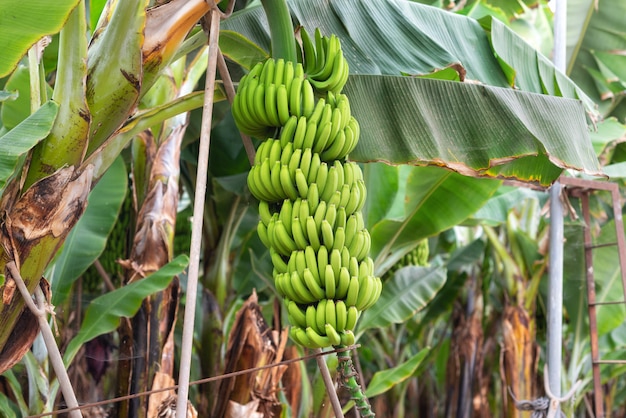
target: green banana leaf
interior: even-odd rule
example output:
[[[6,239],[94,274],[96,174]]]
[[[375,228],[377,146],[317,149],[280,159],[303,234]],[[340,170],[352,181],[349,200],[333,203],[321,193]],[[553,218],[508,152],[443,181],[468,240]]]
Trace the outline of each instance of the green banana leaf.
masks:
[[[60,31],[72,9],[78,4],[79,0],[61,0],[52,2],[45,0],[3,0],[0,4],[0,53],[0,77],[4,77],[11,72],[30,47],[45,35],[51,35]]]
[[[8,130],[12,129],[25,119],[31,114],[30,89],[30,78],[28,66],[19,65],[6,81],[5,89],[17,95],[16,99],[3,102],[0,110],[1,124]],[[52,95],[52,89],[46,84],[46,94],[48,98]]]
[[[99,257],[106,247],[107,238],[115,223],[128,189],[128,180],[125,166],[122,158],[120,156],[96,185],[89,196],[86,210],[66,239],[63,247],[54,264],[50,278],[52,293],[52,305],[60,305],[67,297],[74,281]]]
[[[0,171],[0,194],[1,194],[7,182],[13,175],[24,160],[26,153],[47,136],[51,130],[57,115],[59,105],[51,101],[49,101],[44,104],[34,113],[4,135],[0,137]]]
[[[422,349],[403,363],[395,367],[377,372],[373,376],[366,390],[365,395],[369,398],[382,394],[414,375],[417,369],[427,355],[430,353],[431,349],[428,347]]]
[[[344,91],[351,100],[351,107],[361,126],[361,141],[349,158],[361,162],[378,161],[394,164],[438,164],[467,175],[495,177],[518,178],[547,185],[560,176],[561,168],[567,167],[593,175],[600,175],[600,168],[590,143],[582,107],[578,101],[479,85],[438,80],[385,76],[352,76]],[[572,147],[574,143],[585,143],[585,147]]]
[[[363,164],[362,170],[363,170],[366,187],[367,190],[376,190],[376,199],[366,199],[363,211],[365,223],[369,227],[384,219],[394,205],[397,196],[401,195],[400,188],[405,186],[406,182],[400,182],[400,175],[401,167],[378,163]]]
[[[66,365],[70,364],[84,343],[100,335],[113,331],[118,327],[120,318],[134,316],[145,298],[150,295],[163,290],[170,284],[174,276],[181,273],[188,264],[188,257],[182,255],[177,257],[158,271],[148,276],[92,300],[85,313],[81,328],[78,333],[70,342],[64,354],[64,361]]]
[[[585,111],[593,115],[593,104],[572,81],[555,70],[552,64],[501,23],[494,21],[485,29],[474,19],[404,0],[379,0],[368,2],[293,0],[288,3],[296,24],[314,24],[324,33],[334,33],[340,37],[345,55],[351,65],[351,76],[345,91],[351,99],[352,112],[362,125],[360,142],[350,158],[362,162],[379,161],[395,164],[435,164],[458,170],[464,174],[514,178],[546,185],[557,179],[563,168],[571,168],[592,175],[600,175],[600,169],[589,140]],[[223,28],[241,33],[265,49],[269,48],[269,33],[261,7],[251,7],[225,20]],[[426,75],[452,68],[465,83],[402,77],[401,74]],[[575,101],[539,94],[531,94],[510,88],[512,83],[530,92],[546,92],[571,98]],[[506,54],[503,48],[510,48],[512,52]],[[530,69],[526,62],[536,63]],[[505,55],[506,61],[495,56]],[[498,38],[493,46],[489,41]],[[382,15],[385,19],[372,19]]]
[[[404,322],[426,306],[443,286],[446,280],[446,270],[441,259],[435,258],[429,267],[409,266],[399,269],[391,279],[384,283],[382,294],[376,304],[364,312],[358,323],[358,332],[360,333],[369,328],[379,327],[383,328],[391,324]]]
[[[387,217],[373,226],[370,230],[372,241],[372,247],[370,253],[376,265],[380,266],[389,254],[411,243],[416,243],[423,239],[441,232],[458,224],[470,216],[484,204],[501,185],[500,181],[485,179],[476,179],[458,174],[438,167],[413,167],[406,181],[406,194],[397,200],[402,207],[402,213],[394,218]],[[372,193],[379,192],[373,188]]]
[[[445,283],[425,309],[421,315],[419,321],[419,328],[431,326],[440,316],[449,315],[453,312],[454,304],[460,296],[468,281],[467,272],[474,266],[480,262],[485,250],[486,242],[482,239],[476,239],[467,245],[457,249],[450,256],[446,264],[447,276]]]
[[[622,100],[626,91],[625,57],[626,43],[624,20],[626,13],[626,2],[619,0],[603,0],[598,2],[591,0],[569,0],[567,7],[568,30],[567,35],[567,59],[568,65],[567,72],[570,76],[599,106],[600,112],[605,116],[611,115],[620,116],[623,122],[626,109],[626,103]]]

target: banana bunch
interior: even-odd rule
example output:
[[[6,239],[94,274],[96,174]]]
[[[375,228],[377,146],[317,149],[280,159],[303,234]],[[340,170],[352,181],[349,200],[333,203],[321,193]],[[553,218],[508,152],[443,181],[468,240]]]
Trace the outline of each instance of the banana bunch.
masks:
[[[258,235],[271,254],[276,291],[284,298],[290,323],[292,339],[303,346],[314,348],[353,344],[355,327],[361,312],[374,304],[382,292],[382,281],[374,275],[374,265],[369,255],[371,239],[361,213],[366,197],[366,190],[362,171],[356,163],[346,161],[346,157],[356,146],[360,133],[359,124],[351,114],[349,100],[341,91],[347,79],[348,67],[337,36],[325,37],[317,30],[314,41],[302,30],[304,64],[272,59],[256,64],[241,80],[232,107],[235,123],[242,132],[263,140],[257,151],[254,163],[247,178],[249,190],[259,201]]]
[[[385,282],[393,277],[396,271],[407,266],[428,266],[429,248],[428,239],[422,239],[415,248],[398,260],[382,277],[383,282]]]

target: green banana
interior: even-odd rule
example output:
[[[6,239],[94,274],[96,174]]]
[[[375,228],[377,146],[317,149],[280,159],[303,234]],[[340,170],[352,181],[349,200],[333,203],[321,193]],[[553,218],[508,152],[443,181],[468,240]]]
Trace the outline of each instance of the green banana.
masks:
[[[289,108],[290,114],[298,118],[302,115],[302,86],[304,81],[304,77],[297,77],[292,80],[291,88],[289,94]]]
[[[284,74],[282,82],[286,87],[288,94],[291,90],[291,86],[295,77],[295,67],[293,62],[291,61],[286,61],[285,63],[284,70]]]
[[[319,274],[321,282],[325,282],[325,275],[326,267],[329,262],[329,255],[325,246],[321,246],[317,253],[318,274]]]
[[[324,219],[321,222],[321,228],[322,242],[325,247],[332,250],[335,242],[333,230],[329,222]]]
[[[325,293],[325,297],[329,299],[334,299],[336,295],[336,280],[334,271],[331,265],[327,264],[325,269],[324,280],[325,283],[324,287]]]
[[[343,300],[338,300],[334,302],[335,306],[335,311],[336,325],[335,329],[339,332],[343,332],[346,328],[347,320],[347,308]],[[292,301],[289,302],[292,303]]]
[[[261,83],[265,84],[269,84],[273,82],[274,76],[274,71],[276,62],[273,58],[268,58],[264,63],[262,71],[259,78]]]
[[[326,306],[329,300],[325,299],[321,299],[318,303],[316,309],[316,327],[317,328],[313,327],[315,331],[321,334],[325,334],[325,324],[327,323],[326,316]]]
[[[346,305],[350,306],[354,306],[357,304],[359,293],[360,285],[358,277],[355,276],[351,276],[345,300]]]
[[[270,254],[272,261],[274,267],[278,273],[285,273],[288,271],[288,267],[282,257],[274,248],[270,248]]]
[[[324,328],[325,330],[326,335],[333,346],[336,346],[341,344],[341,337],[340,335],[332,324],[328,323],[326,323]],[[333,308],[334,308],[334,304],[333,303]],[[334,313],[334,309],[333,310]]]
[[[277,103],[276,84],[271,83],[265,90],[264,104],[267,116],[272,126],[281,126],[278,114]]]
[[[258,225],[257,226],[257,234],[258,234],[261,241],[266,247],[271,248],[270,242],[267,233],[267,228],[262,221],[259,221]]]
[[[306,220],[306,229],[309,242],[315,251],[318,251],[321,245],[320,239],[318,233],[318,229],[312,216],[308,216]]]
[[[287,122],[282,128],[279,137],[280,143],[284,153],[288,144],[291,144],[291,152],[293,152],[293,141],[299,119],[296,115],[292,115]],[[281,155],[281,161],[284,165],[288,163],[286,162]],[[286,160],[289,161],[289,159]]]
[[[283,84],[286,88],[288,84],[284,82],[284,80],[285,60],[281,58],[275,61],[274,76],[273,80],[268,80],[269,83],[272,83],[278,85]]]
[[[320,286],[316,277],[314,277],[310,269],[306,268],[304,271],[303,277],[306,285],[309,291],[319,300],[325,297],[325,293],[324,289]]]
[[[297,298],[290,298],[297,302],[303,304],[308,304],[316,301],[320,299],[312,294],[306,286],[303,279],[297,272],[292,272],[288,280],[284,281],[293,287],[294,292],[297,296]]]
[[[316,279],[319,286],[324,285],[320,277],[317,259],[317,254],[311,246],[307,246],[304,250],[304,254],[306,263],[306,266],[310,271],[315,279]]]
[[[309,209],[311,213],[316,213],[320,202],[318,187],[316,183],[313,183],[309,185],[307,193],[307,200],[309,205]]]
[[[313,305],[308,305],[307,307],[305,317],[306,315],[306,326],[312,328],[315,332],[319,333],[320,332],[320,328],[318,328],[317,317],[317,310],[315,306]]]
[[[335,276],[337,277],[339,276],[342,265],[341,254],[339,250],[337,249],[331,249],[330,254],[330,264],[333,270]]]
[[[310,117],[314,110],[315,106],[315,99],[313,87],[308,79],[304,79],[302,86],[302,115],[307,118]]]
[[[280,124],[284,126],[291,116],[289,109],[289,101],[286,88],[284,84],[280,84],[276,89],[276,94],[277,110],[279,118]]]
[[[307,327],[305,331],[312,344],[317,348],[321,348],[328,347],[332,345],[330,339],[326,336],[322,336],[310,327]]]
[[[290,333],[290,337],[297,343],[302,346],[309,348],[317,348],[309,338],[303,328],[295,326],[291,328]]]
[[[365,276],[359,279],[359,289],[356,303],[354,304],[359,310],[363,310],[369,301],[370,296],[374,290],[374,285],[375,285],[372,281],[371,276]]]
[[[335,296],[336,299],[344,299],[347,295],[349,287],[351,277],[348,271],[347,267],[341,267],[340,270],[337,281]]]
[[[348,330],[354,330],[356,324],[359,317],[359,312],[356,306],[348,306],[347,311],[346,324],[345,329]]]
[[[296,302],[287,299],[285,302],[289,313],[293,319],[293,324],[303,328],[306,327],[306,314],[299,306]]]
[[[355,344],[355,337],[352,331],[348,330],[346,330],[341,334],[341,344],[349,347]]]

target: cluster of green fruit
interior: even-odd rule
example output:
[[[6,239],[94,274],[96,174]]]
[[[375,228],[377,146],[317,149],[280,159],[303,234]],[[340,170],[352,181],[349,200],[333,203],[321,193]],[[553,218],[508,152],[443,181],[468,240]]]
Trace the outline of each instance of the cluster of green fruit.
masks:
[[[361,211],[367,195],[361,169],[356,163],[346,161],[346,157],[356,146],[359,135],[359,124],[351,114],[348,98],[341,91],[347,79],[348,69],[338,38],[322,36],[317,30],[314,41],[302,30],[304,64],[271,58],[254,66],[240,81],[232,109],[235,122],[242,132],[263,139],[248,177],[248,185],[251,192],[259,201],[260,220],[257,228],[260,239],[269,248],[274,268],[273,274],[277,291],[284,299],[291,325],[291,338],[309,349],[354,344],[354,328],[361,312],[374,304],[382,292],[382,282],[374,273],[373,260],[368,256],[371,242]]]

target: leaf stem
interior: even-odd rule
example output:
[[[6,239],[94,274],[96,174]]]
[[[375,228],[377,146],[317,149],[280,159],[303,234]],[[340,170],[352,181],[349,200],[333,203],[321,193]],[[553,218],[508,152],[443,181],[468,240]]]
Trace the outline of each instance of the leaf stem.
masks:
[[[270,30],[271,44],[271,56],[276,59],[282,58],[287,61],[297,62],[296,46],[292,20],[286,0],[261,0],[268,22]]]

